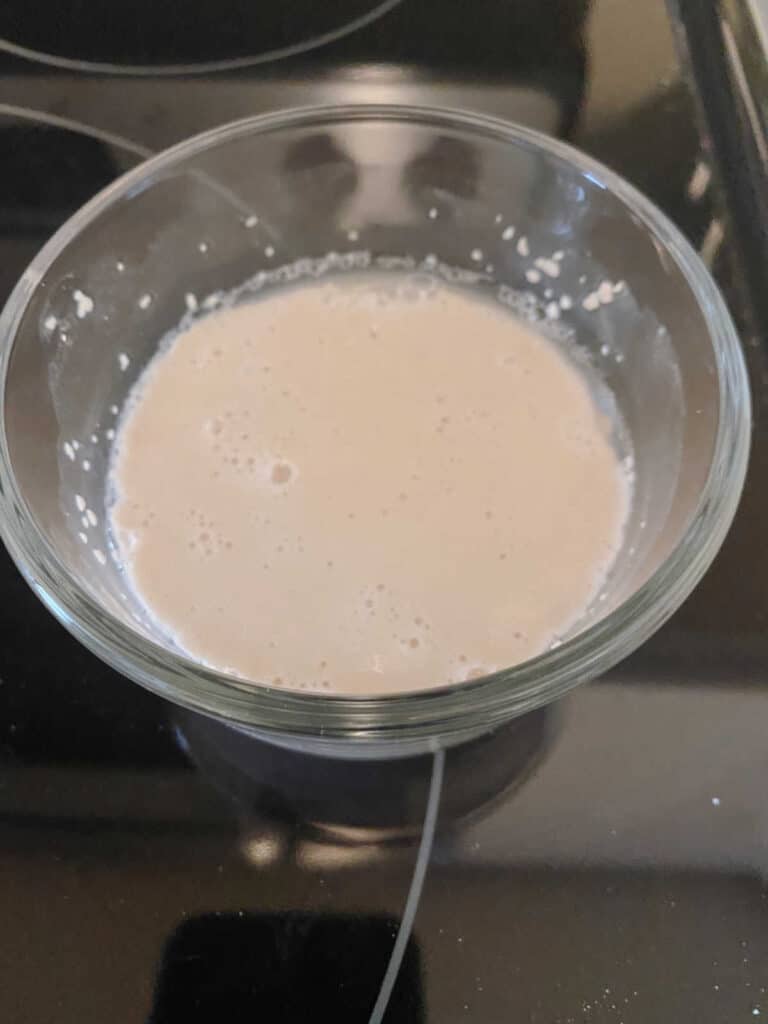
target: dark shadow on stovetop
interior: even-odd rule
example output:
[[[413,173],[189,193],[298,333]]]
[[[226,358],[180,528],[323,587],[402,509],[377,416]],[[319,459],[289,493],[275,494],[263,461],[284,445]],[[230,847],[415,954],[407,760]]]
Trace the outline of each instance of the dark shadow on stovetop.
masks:
[[[245,834],[267,831],[288,837],[293,845],[307,838],[328,838],[335,842],[413,842],[421,833],[434,764],[433,755],[374,761],[349,761],[310,755],[275,746],[194,713],[179,710],[175,716],[181,743],[206,780],[234,806]],[[487,735],[446,751],[439,819],[442,830],[459,827],[470,819],[489,812],[499,799],[507,799],[530,778],[544,762],[556,738],[560,718],[555,708],[544,708],[521,717]]]

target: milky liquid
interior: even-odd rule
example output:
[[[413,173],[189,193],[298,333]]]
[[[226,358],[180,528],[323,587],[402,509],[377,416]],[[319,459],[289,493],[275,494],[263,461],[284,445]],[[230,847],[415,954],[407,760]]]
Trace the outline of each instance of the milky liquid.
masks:
[[[598,593],[619,547],[631,497],[631,483],[610,440],[610,425],[595,404],[587,378],[553,343],[493,303],[430,279],[378,273],[302,285],[205,317],[183,332],[149,366],[131,397],[118,434],[111,476],[111,526],[130,584],[162,630],[189,654],[207,664],[268,685],[352,694],[387,693],[428,688],[475,677],[541,653],[577,623]]]

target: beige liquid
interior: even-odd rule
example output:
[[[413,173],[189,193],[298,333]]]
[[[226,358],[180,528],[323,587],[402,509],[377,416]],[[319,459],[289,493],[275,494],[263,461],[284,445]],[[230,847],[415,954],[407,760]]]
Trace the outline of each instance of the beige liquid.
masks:
[[[122,421],[113,468],[112,527],[130,582],[155,619],[191,655],[210,665],[270,685],[358,694],[387,693],[439,686],[512,665],[541,652],[576,623],[597,595],[621,541],[632,490],[583,374],[549,341],[494,304],[430,280],[372,274],[297,287],[207,317],[185,331],[149,365]]]

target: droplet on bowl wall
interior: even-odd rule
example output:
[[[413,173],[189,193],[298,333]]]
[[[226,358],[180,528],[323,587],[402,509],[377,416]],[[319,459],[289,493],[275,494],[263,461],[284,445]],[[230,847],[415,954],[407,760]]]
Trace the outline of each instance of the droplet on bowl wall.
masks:
[[[76,304],[76,315],[79,319],[83,319],[92,312],[94,308],[94,304],[93,300],[79,289],[75,289],[73,293],[73,298]]]
[[[549,259],[541,257],[534,261],[536,267],[537,267],[548,276],[555,278],[559,276],[560,272],[560,267],[558,262],[553,259]]]
[[[603,281],[597,289],[597,295],[601,304],[608,304],[612,302],[614,297],[613,285],[607,281]]]

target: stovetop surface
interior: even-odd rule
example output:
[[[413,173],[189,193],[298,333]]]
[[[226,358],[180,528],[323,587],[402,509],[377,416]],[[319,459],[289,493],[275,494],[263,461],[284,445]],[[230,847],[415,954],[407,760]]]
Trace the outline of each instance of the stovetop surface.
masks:
[[[442,758],[366,766],[307,759],[245,740],[142,691],[87,654],[42,608],[3,553],[0,564],[0,1020],[11,1024],[114,1024],[316,1020],[319,1013],[337,1021],[708,1024],[768,1019],[768,814],[767,553],[762,541],[768,463],[766,340],[756,336],[735,282],[726,208],[702,161],[692,99],[677,60],[663,0],[499,4],[489,0],[472,7],[416,0],[289,5],[270,21],[271,6],[226,1],[218,23],[201,5],[142,3],[135,8],[76,3],[47,21],[32,4],[7,3],[0,17],[0,289],[4,298],[36,249],[75,208],[143,156],[209,126],[252,113],[303,103],[376,101],[440,103],[498,114],[565,137],[619,170],[662,206],[711,260],[742,333],[755,396],[753,452],[744,499],[723,550],[698,590],[662,631],[616,671],[549,708]],[[260,59],[291,47],[302,51],[280,59]]]

